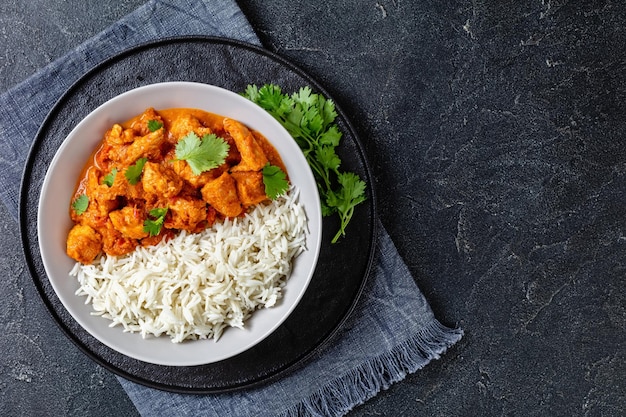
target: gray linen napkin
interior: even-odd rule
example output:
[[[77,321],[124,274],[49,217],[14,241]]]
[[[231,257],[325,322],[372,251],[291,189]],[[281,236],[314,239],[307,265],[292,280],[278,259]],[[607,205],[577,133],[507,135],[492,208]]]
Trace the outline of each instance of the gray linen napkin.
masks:
[[[362,296],[350,317],[333,339],[301,368],[270,384],[250,389],[223,394],[207,395],[185,395],[156,390],[119,378],[121,384],[142,415],[270,416],[289,415],[342,415],[384,389],[437,358],[462,337],[462,330],[446,328],[437,321],[384,228],[378,221],[379,238],[376,247],[376,262]],[[0,197],[12,215],[17,219],[19,187],[23,166],[32,141],[48,112],[65,91],[84,73],[104,60],[129,47],[166,37],[186,35],[210,35],[235,39],[259,45],[259,39],[233,0],[212,0],[159,1],[153,0],[0,96],[0,146],[3,150],[0,160]]]

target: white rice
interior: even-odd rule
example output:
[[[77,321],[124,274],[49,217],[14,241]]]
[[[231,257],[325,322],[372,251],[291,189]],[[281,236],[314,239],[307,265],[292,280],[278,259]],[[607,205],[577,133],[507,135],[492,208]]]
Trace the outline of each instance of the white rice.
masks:
[[[282,298],[282,290],[291,272],[293,259],[305,249],[306,219],[304,209],[298,201],[298,191],[292,188],[287,194],[268,204],[260,204],[243,217],[214,223],[213,227],[197,234],[182,232],[174,238],[152,247],[141,247],[128,255],[117,257],[103,255],[91,265],[76,264],[69,274],[77,277],[80,287],[75,294],[86,297],[86,304],[91,304],[95,314],[111,320],[110,326],[122,325],[126,332],[138,332],[144,337],[168,335],[175,344],[190,339],[219,338],[226,327],[243,328],[245,322],[256,309],[273,307]]]

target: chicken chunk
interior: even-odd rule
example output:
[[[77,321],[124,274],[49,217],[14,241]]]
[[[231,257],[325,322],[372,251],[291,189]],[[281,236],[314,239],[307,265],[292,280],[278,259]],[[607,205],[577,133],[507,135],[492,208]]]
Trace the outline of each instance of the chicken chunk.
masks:
[[[84,264],[91,264],[96,257],[98,256],[102,249],[102,239],[99,233],[89,226],[80,224],[73,226],[68,235],[66,246],[66,253],[73,259]]]
[[[118,146],[112,146],[108,151],[108,155],[106,155],[112,162],[125,167],[132,165],[140,158],[145,158],[153,160],[161,158],[161,150],[166,140],[164,129],[160,129],[154,132],[151,132],[144,136],[135,136],[132,143]]]
[[[194,187],[200,188],[210,181],[211,181],[219,177],[229,167],[225,164],[217,168],[203,172],[198,175],[194,174],[191,168],[187,162],[183,160],[175,160],[171,165],[175,173]]]
[[[87,225],[94,229],[98,230],[104,223],[108,217],[109,212],[116,209],[119,204],[115,197],[108,194],[105,186],[99,184],[99,174],[98,170],[92,167],[87,174],[87,180],[84,185],[84,193],[88,196],[89,202],[86,211],[79,215],[73,210],[70,211],[71,218],[76,223]]]
[[[181,229],[193,233],[198,232],[205,228],[207,217],[207,204],[202,200],[187,198],[177,197],[170,200],[169,209],[170,216],[168,218],[165,222],[165,227],[171,229]]]
[[[150,133],[151,131],[148,125],[150,121],[156,121],[160,123],[163,123],[162,117],[156,112],[154,108],[148,108],[135,121],[131,124],[130,129],[138,135],[144,136]]]
[[[267,198],[265,191],[265,186],[263,180],[263,175],[261,171],[257,171],[253,172],[234,172],[230,175],[235,179],[236,183],[238,196],[243,206],[248,207],[259,203],[266,200]]]
[[[161,148],[165,140],[165,133],[163,129],[156,130],[158,131],[148,133],[144,136],[137,137],[133,143],[129,145],[124,162],[128,166],[132,164],[137,160],[144,157],[150,159],[158,159],[161,155]]]
[[[259,132],[255,131],[251,131],[257,142],[261,147],[267,157],[270,164],[279,167],[283,172],[287,173],[287,170],[280,156],[276,151],[272,144],[268,141],[266,137]]]
[[[212,134],[212,129],[203,126],[199,119],[192,115],[188,114],[184,114],[172,121],[169,129],[170,133],[177,141],[181,139],[187,135],[191,132],[195,133],[200,137],[206,134]]]
[[[161,197],[168,198],[177,195],[181,190],[183,186],[183,180],[177,175],[175,171],[167,166],[151,162],[146,162],[143,169],[143,177],[142,181],[143,185],[143,189],[146,193],[158,195]]]
[[[98,229],[102,237],[102,248],[105,253],[112,256],[121,256],[134,251],[138,244],[138,240],[128,237],[123,236],[113,225],[112,221],[109,218],[102,229]]]
[[[225,118],[223,123],[225,131],[232,137],[240,154],[241,162],[233,167],[231,171],[257,171],[263,168],[267,164],[268,160],[261,146],[259,145],[254,136],[246,126],[236,120]]]
[[[111,129],[106,132],[104,138],[104,144],[112,146],[118,146],[131,143],[135,140],[135,135],[133,131],[128,129],[124,130],[122,126],[118,124],[114,124]]]
[[[144,227],[143,225],[145,218],[144,212],[143,211],[131,206],[126,206],[121,209],[113,211],[108,215],[114,228],[124,236],[134,239],[141,239],[147,237],[148,233],[144,231]]]
[[[228,172],[224,172],[219,178],[209,182],[202,187],[201,192],[203,199],[209,204],[218,212],[224,216],[229,217],[235,217],[242,213],[243,208],[237,194],[236,183],[233,177]]]
[[[119,197],[123,197],[129,200],[137,200],[143,198],[143,183],[140,181],[133,185],[131,184],[123,173],[118,170],[114,178],[113,184],[110,187],[105,184],[101,184],[99,188],[102,195],[112,200]]]

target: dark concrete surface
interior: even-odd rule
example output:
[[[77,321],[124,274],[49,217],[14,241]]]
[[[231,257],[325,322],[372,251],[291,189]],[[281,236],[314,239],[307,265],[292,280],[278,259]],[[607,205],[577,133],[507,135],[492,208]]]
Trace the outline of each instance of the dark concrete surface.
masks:
[[[621,2],[551,0],[458,2],[383,0],[314,2],[280,0],[239,3],[267,48],[293,61],[323,83],[352,118],[366,146],[376,180],[381,218],[441,322],[465,329],[465,338],[441,358],[354,410],[350,416],[620,416],[626,408],[626,293],[624,289],[626,266],[626,138],[626,9]],[[18,227],[0,205],[0,325],[0,414],[9,415],[99,416],[133,415],[134,409],[115,377],[86,358],[61,334],[41,303],[17,247]],[[0,1],[0,91],[5,90],[139,6],[143,1],[5,1]]]

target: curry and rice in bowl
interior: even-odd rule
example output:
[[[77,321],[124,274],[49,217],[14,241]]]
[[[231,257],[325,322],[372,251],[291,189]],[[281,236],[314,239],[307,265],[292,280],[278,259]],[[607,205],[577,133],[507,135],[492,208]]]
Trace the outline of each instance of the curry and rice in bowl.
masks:
[[[284,129],[261,109],[235,93],[209,85],[183,82],[150,85],[122,94],[99,107],[74,128],[56,154],[46,176],[40,200],[38,227],[42,259],[53,288],[72,316],[97,339],[123,354],[152,363],[183,366],[214,362],[242,352],[266,337],[285,320],[303,295],[315,269],[321,240],[321,215],[315,181],[301,151]]]

